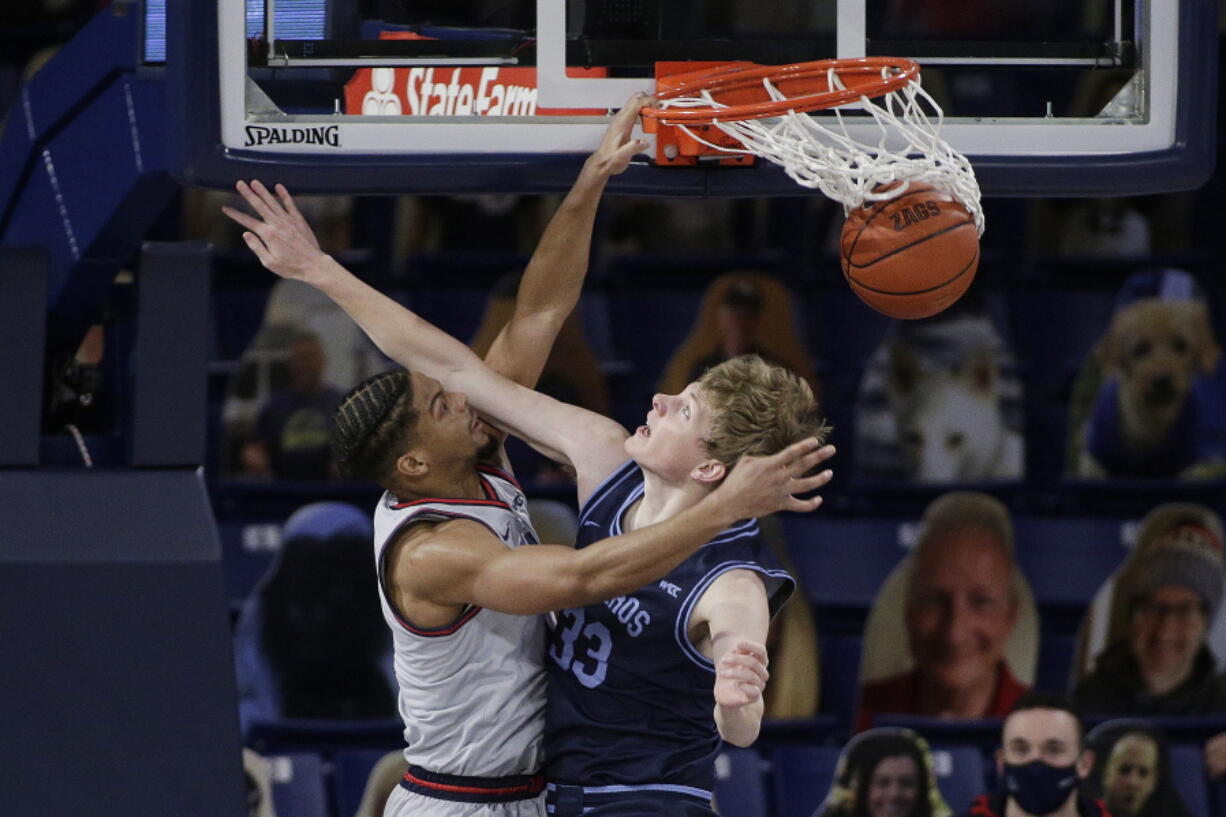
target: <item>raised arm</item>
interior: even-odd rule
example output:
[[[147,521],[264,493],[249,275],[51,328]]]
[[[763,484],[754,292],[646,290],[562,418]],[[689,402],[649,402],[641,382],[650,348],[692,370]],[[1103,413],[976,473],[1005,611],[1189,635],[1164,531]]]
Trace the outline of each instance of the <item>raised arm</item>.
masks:
[[[322,251],[286,189],[278,184],[275,195],[257,181],[249,185],[239,181],[237,190],[258,214],[259,219],[227,207],[224,213],[248,229],[242,236],[264,266],[284,278],[299,280],[314,286],[338,304],[366,333],[384,353],[402,365],[438,379],[449,389],[464,392],[479,413],[576,470],[581,496],[585,496],[625,458],[621,447],[627,432],[614,421],[575,406],[567,405],[518,385],[490,370],[469,348],[363,282]]]
[[[399,544],[401,552],[393,556],[394,583],[413,597],[442,605],[472,604],[515,614],[530,614],[589,604],[630,592],[668,573],[701,546],[737,521],[782,510],[811,511],[820,505],[820,496],[802,500],[795,496],[824,486],[832,476],[828,470],[810,477],[802,477],[834,452],[809,438],[767,458],[745,457],[722,485],[691,507],[664,521],[578,549],[554,545],[509,549],[478,524],[467,520],[443,523]]]
[[[589,262],[591,239],[596,213],[608,179],[623,172],[635,154],[644,150],[647,143],[631,138],[638,111],[649,97],[645,93],[631,99],[612,120],[600,145],[586,161],[576,181],[550,220],[522,276],[511,317],[498,333],[485,356],[485,363],[494,371],[521,385],[535,387],[562,325],[578,303]]]

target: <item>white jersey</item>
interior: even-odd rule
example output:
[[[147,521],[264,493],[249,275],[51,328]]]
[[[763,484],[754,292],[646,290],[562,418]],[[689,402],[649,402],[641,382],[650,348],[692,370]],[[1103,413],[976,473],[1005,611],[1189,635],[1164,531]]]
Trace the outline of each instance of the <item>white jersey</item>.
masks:
[[[492,468],[478,466],[486,499],[422,499],[404,503],[385,492],[374,515],[374,538],[382,613],[393,633],[394,669],[399,685],[399,710],[405,725],[406,757],[411,765],[450,775],[489,777],[535,774],[540,768],[545,703],[544,642],[544,617],[513,615],[470,606],[446,628],[424,629],[411,624],[390,602],[385,591],[385,555],[388,544],[413,522],[467,518],[485,525],[510,548],[539,543],[527,513],[525,495],[509,475]]]

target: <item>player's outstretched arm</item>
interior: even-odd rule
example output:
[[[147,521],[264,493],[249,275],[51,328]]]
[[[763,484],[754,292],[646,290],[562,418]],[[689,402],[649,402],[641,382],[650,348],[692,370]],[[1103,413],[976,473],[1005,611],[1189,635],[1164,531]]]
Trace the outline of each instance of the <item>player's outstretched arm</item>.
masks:
[[[302,281],[322,291],[346,312],[385,354],[404,366],[436,378],[448,388],[464,392],[478,412],[577,470],[581,497],[625,459],[621,445],[628,433],[617,423],[595,413],[560,402],[513,383],[490,370],[469,348],[360,280],[320,249],[314,235],[283,186],[277,185],[276,196],[257,180],[250,185],[240,181],[236,189],[258,214],[257,218],[227,207],[224,213],[248,229],[242,237],[266,268],[284,278]]]
[[[594,603],[631,592],[667,574],[701,546],[738,521],[784,510],[807,512],[820,507],[822,497],[799,498],[827,484],[832,475],[829,469],[808,477],[802,476],[833,455],[834,449],[810,438],[769,457],[744,457],[722,484],[698,503],[667,520],[575,550],[567,546],[545,545],[508,549],[487,533],[488,546],[476,551],[472,545],[474,535],[480,535],[479,525],[468,521],[442,524],[412,549],[410,559],[396,577],[417,596],[439,603],[473,604],[514,614],[533,614]]]
[[[535,387],[562,325],[578,303],[589,263],[591,239],[598,206],[609,178],[624,172],[633,156],[646,149],[646,142],[631,137],[639,111],[649,98],[646,93],[631,98],[612,120],[599,146],[586,160],[576,181],[550,220],[522,276],[512,316],[499,332],[485,356],[485,362],[494,371],[521,385]]]

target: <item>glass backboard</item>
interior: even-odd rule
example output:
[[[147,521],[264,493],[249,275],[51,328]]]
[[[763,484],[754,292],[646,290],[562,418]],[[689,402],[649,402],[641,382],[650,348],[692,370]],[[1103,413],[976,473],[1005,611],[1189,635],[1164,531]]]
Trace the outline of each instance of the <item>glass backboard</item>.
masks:
[[[1081,195],[1134,194],[1195,187],[1212,169],[1216,13],[1211,4],[1186,0],[1041,0],[1026,4],[995,0],[561,0],[343,4],[336,0],[259,0],[218,4],[190,0],[177,24],[172,9],[167,49],[171,91],[198,101],[195,133],[186,135],[185,180],[227,185],[243,165],[276,166],[286,177],[327,190],[542,190],[564,187],[576,161],[598,142],[610,112],[639,90],[653,90],[657,62],[743,60],[766,64],[869,55],[906,56],[920,62],[924,85],[945,111],[942,137],[971,158],[988,195]],[[794,185],[773,168],[658,168],[645,163],[615,184],[639,192],[718,195],[796,194]],[[310,175],[293,170],[309,164],[324,172]],[[388,168],[414,169],[416,174],[387,174]],[[843,112],[857,129],[854,108]]]

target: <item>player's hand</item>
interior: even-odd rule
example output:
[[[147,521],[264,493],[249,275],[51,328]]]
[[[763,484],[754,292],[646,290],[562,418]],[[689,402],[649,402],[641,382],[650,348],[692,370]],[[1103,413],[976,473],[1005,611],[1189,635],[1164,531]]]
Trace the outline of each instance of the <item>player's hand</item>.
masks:
[[[613,118],[605,133],[601,143],[585,163],[585,171],[595,173],[602,177],[608,177],[622,173],[628,166],[633,156],[646,150],[648,146],[646,139],[632,139],[633,129],[638,119],[639,111],[651,98],[650,94],[640,93],[630,98]]]
[[[280,184],[276,184],[276,197],[258,179],[249,184],[240,180],[236,185],[236,190],[257,214],[258,218],[227,206],[222,207],[223,213],[246,229],[242,238],[266,268],[284,278],[306,281],[327,256],[323,253],[311,228],[296,207],[286,188]]]
[[[767,669],[768,657],[765,645],[748,641],[739,641],[734,648],[723,655],[716,664],[716,678],[714,686],[714,697],[717,705],[727,708],[739,708],[753,703],[761,698],[769,675]]]
[[[810,476],[804,476],[835,454],[835,446],[822,444],[815,438],[806,438],[773,455],[764,457],[746,456],[741,458],[710,497],[733,521],[764,516],[780,511],[809,512],[819,507],[823,501],[820,495],[804,499],[799,498],[823,487],[831,480],[833,473],[829,468]]]

